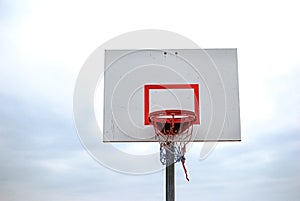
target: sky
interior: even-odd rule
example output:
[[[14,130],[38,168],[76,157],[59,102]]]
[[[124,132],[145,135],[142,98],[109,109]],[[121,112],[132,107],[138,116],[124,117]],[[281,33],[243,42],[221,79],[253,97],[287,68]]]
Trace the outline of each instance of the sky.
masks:
[[[201,143],[194,143],[187,156],[187,166],[191,182],[186,182],[179,163],[176,167],[176,200],[228,201],[245,200],[280,201],[284,200],[295,201],[300,198],[300,164],[298,159],[300,152],[300,95],[298,87],[300,83],[300,59],[298,49],[300,45],[299,13],[295,1],[251,1],[247,2],[235,1],[162,1],[154,0],[150,2],[134,1],[32,1],[14,1],[2,0],[0,4],[0,170],[0,201],[42,201],[54,200],[63,201],[130,200],[164,200],[164,172],[160,171],[152,174],[139,175],[123,174],[104,167],[93,159],[83,147],[77,134],[73,116],[73,95],[76,79],[83,64],[87,58],[96,48],[110,39],[125,32],[143,29],[160,29],[172,31],[190,38],[202,48],[238,48],[239,78],[242,142],[219,143],[216,148],[208,157],[203,159],[199,158]],[[125,145],[125,149],[135,151],[142,145]],[[155,148],[152,144],[145,151]]]

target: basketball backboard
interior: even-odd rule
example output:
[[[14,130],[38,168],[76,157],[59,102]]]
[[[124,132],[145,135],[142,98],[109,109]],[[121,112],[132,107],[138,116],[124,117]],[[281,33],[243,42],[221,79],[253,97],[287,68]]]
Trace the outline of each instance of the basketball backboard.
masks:
[[[194,112],[197,118],[194,124],[193,137],[192,141],[241,141],[238,87],[237,54],[236,49],[169,49],[165,50],[151,49],[145,49],[143,50],[105,50],[105,57],[104,90],[104,130],[103,142],[152,142],[156,141],[154,130],[149,121],[149,113],[159,110],[170,110],[174,109],[187,110]]]

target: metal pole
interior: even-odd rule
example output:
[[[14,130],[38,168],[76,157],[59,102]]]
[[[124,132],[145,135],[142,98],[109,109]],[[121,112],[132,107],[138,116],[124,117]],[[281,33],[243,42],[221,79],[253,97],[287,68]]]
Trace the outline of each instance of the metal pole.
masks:
[[[175,166],[174,165],[174,156],[172,152],[172,151],[167,149],[166,152],[166,201],[174,201],[175,199],[175,187],[174,182],[175,178],[174,173]],[[170,145],[170,148],[174,146]]]

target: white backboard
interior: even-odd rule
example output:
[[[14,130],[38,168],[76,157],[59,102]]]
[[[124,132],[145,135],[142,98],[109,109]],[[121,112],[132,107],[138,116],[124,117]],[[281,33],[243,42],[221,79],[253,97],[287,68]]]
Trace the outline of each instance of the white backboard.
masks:
[[[148,120],[149,113],[153,111],[171,109],[191,110],[196,114],[197,120],[194,124],[193,137],[193,141],[241,141],[238,87],[237,54],[237,49],[169,49],[165,50],[149,49],[143,50],[105,50],[105,57],[104,90],[104,131],[103,142],[147,142],[156,141],[153,127]]]

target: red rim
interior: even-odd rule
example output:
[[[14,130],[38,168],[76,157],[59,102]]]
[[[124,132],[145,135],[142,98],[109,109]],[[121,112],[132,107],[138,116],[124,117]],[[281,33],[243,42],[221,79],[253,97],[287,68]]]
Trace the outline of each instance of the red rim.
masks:
[[[186,110],[163,110],[159,111],[156,111],[149,114],[149,120],[151,124],[163,134],[166,135],[176,135],[181,133],[188,129],[196,120],[196,116],[194,112]],[[175,125],[176,125],[177,129],[172,130],[170,124]]]
[[[196,116],[194,112],[186,110],[159,110],[161,111],[156,111],[149,114],[149,121],[151,122],[156,121],[153,119],[158,119],[156,118],[167,120],[167,121],[170,120],[174,119],[176,122],[177,123],[191,121],[193,122],[196,121]],[[169,116],[171,117],[168,117]]]

